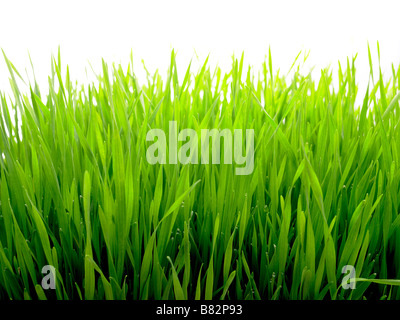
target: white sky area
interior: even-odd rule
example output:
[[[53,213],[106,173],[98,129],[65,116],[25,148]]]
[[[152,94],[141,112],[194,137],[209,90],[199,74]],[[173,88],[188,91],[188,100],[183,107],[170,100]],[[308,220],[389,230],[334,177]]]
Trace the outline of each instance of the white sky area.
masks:
[[[51,72],[51,54],[56,55],[60,45],[63,66],[69,65],[72,79],[84,84],[95,79],[89,61],[96,72],[101,72],[101,57],[108,63],[121,63],[126,70],[133,51],[134,71],[142,84],[147,80],[141,62],[142,58],[151,74],[157,69],[165,77],[173,47],[177,52],[177,64],[181,82],[189,62],[193,58],[194,72],[209,53],[211,66],[219,65],[225,72],[230,69],[233,52],[238,58],[244,50],[246,65],[250,64],[255,70],[259,70],[271,46],[273,65],[274,70],[280,69],[282,74],[288,71],[299,51],[311,51],[303,72],[308,72],[313,65],[318,77],[320,68],[330,66],[337,71],[338,60],[345,66],[346,58],[359,54],[356,61],[357,79],[361,90],[365,90],[369,73],[367,42],[369,40],[374,66],[378,68],[376,41],[380,43],[382,72],[387,80],[391,75],[391,64],[397,69],[400,62],[400,1],[255,1],[251,0],[241,1],[204,0],[198,1],[157,1],[153,0],[133,1],[37,1],[0,0],[0,46],[25,79],[32,76],[28,50],[33,62],[37,80],[43,93],[47,93],[47,78]],[[10,93],[9,76],[2,54],[0,60],[0,91]],[[22,91],[29,89],[21,87]]]

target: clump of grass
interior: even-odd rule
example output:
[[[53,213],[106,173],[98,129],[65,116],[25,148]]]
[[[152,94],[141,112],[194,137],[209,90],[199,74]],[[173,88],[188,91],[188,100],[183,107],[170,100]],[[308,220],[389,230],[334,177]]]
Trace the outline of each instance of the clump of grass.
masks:
[[[35,81],[26,95],[17,88],[19,73],[6,57],[14,98],[8,99],[1,93],[0,184],[0,299],[363,299],[400,299],[396,279],[400,278],[399,184],[400,180],[400,112],[399,108],[400,68],[394,69],[392,79],[385,84],[381,74],[372,76],[367,92],[358,93],[354,59],[348,61],[344,69],[339,64],[337,90],[333,87],[332,71],[324,69],[318,82],[297,70],[290,79],[273,72],[271,55],[256,78],[250,70],[243,70],[243,59],[233,59],[231,72],[224,75],[220,69],[211,70],[206,62],[195,74],[189,67],[183,80],[178,78],[175,55],[172,51],[170,68],[166,78],[150,74],[143,85],[129,67],[113,66],[111,73],[105,62],[96,83],[80,87],[71,83],[68,67],[63,74],[59,55],[53,59],[48,94],[42,94]],[[171,120],[177,121],[178,127],[199,130],[208,128],[255,129],[254,171],[251,175],[235,176],[233,165],[149,164],[146,160],[146,133],[152,128],[167,129]],[[57,283],[56,290],[44,291],[40,284],[43,265],[55,266]],[[355,290],[344,290],[341,285],[344,265],[354,265],[358,280]],[[365,97],[359,109],[354,105],[357,94]]]

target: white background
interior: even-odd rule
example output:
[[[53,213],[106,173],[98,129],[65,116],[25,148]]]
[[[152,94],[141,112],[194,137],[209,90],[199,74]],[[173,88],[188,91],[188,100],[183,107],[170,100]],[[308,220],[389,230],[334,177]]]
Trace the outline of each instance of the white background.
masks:
[[[368,80],[369,69],[367,47],[369,41],[375,66],[378,67],[376,41],[380,43],[382,71],[387,79],[391,76],[391,63],[397,68],[400,62],[400,1],[392,1],[243,1],[189,1],[154,1],[149,0],[137,1],[6,1],[0,0],[0,46],[24,77],[31,75],[28,49],[32,58],[38,82],[42,88],[46,88],[47,77],[50,73],[51,54],[56,54],[60,45],[63,65],[68,64],[74,80],[84,83],[94,79],[88,60],[96,71],[101,71],[101,57],[108,62],[121,63],[126,68],[129,63],[131,48],[134,56],[134,69],[140,80],[146,81],[141,62],[142,58],[151,73],[158,69],[164,76],[167,69],[172,47],[177,51],[177,62],[180,73],[184,73],[191,58],[196,62],[196,51],[200,64],[210,52],[211,65],[217,64],[227,71],[230,66],[232,53],[239,55],[245,51],[245,62],[258,69],[271,47],[274,68],[287,72],[298,52],[310,50],[306,72],[312,66],[319,68],[330,66],[336,71],[338,59],[345,64],[346,57],[351,57],[358,53],[356,64],[360,89],[365,87]],[[0,61],[0,91],[10,92],[7,70],[2,55]]]

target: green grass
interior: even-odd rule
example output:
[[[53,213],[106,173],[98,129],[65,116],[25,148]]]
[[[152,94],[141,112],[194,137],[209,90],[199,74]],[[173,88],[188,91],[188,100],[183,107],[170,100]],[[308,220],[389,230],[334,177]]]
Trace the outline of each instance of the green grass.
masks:
[[[68,68],[62,68],[60,54],[51,61],[48,93],[41,93],[36,82],[26,84],[31,88],[27,93],[18,90],[19,72],[5,56],[14,97],[0,94],[0,192],[0,299],[330,299],[400,299],[400,217],[399,213],[400,153],[400,67],[393,66],[393,73],[389,82],[384,82],[381,74],[371,74],[367,92],[358,92],[354,59],[347,60],[347,65],[338,67],[338,81],[334,84],[331,69],[323,69],[317,82],[308,74],[302,74],[296,64],[290,78],[273,71],[271,54],[257,74],[243,68],[243,59],[233,59],[231,72],[224,74],[218,68],[211,70],[207,62],[198,70],[187,69],[184,79],[179,79],[173,51],[167,77],[148,74],[147,79],[137,79],[130,65],[126,70],[114,64],[111,69],[103,61],[103,69],[96,82],[86,86],[80,86],[71,82]],[[179,129],[255,129],[255,157],[253,174],[240,176],[235,174],[235,165],[222,164],[214,165],[150,165],[146,159],[146,133],[153,128],[168,130],[168,122],[176,120]],[[43,265],[54,265],[57,273],[57,290],[42,290]],[[344,265],[354,265],[358,279],[355,290],[344,290],[341,285]],[[354,105],[358,94],[365,98],[361,106]]]

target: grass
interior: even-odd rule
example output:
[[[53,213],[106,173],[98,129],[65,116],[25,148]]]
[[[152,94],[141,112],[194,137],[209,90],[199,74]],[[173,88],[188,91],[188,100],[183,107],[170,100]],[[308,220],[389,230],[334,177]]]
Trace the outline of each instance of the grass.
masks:
[[[400,171],[400,67],[394,68],[390,82],[384,82],[381,74],[371,74],[367,92],[357,92],[355,59],[347,59],[347,65],[338,67],[338,83],[334,83],[331,69],[323,69],[317,82],[308,74],[302,74],[295,63],[291,78],[273,72],[271,54],[258,75],[243,69],[243,59],[233,59],[231,72],[224,74],[218,68],[211,70],[206,61],[195,73],[189,67],[183,80],[179,79],[173,51],[167,77],[148,74],[147,79],[137,79],[130,66],[125,70],[120,66],[109,67],[103,61],[103,69],[96,82],[86,86],[71,83],[68,67],[62,70],[60,54],[51,61],[52,68],[47,95],[41,93],[36,82],[28,83],[29,93],[18,90],[19,73],[5,55],[14,96],[10,99],[1,93],[0,142],[0,299],[400,299],[400,236],[399,193]],[[179,129],[255,129],[254,172],[249,175],[235,175],[234,165],[225,164],[203,165],[150,165],[146,160],[146,133],[152,128],[161,128],[168,132],[168,122],[176,120]],[[355,290],[343,290],[341,269],[346,265],[354,265],[358,279]],[[41,269],[46,264],[56,268],[56,290],[43,290]],[[365,97],[360,107],[355,105],[356,95]]]

